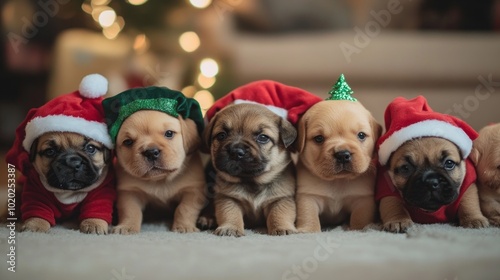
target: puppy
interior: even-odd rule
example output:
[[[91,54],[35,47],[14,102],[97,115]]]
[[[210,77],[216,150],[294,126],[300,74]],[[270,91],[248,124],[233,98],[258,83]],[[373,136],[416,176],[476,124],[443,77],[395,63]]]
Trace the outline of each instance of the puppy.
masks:
[[[55,219],[67,218],[79,211],[80,225],[80,231],[86,233],[106,234],[108,230],[108,224],[107,220],[111,220],[111,215],[115,194],[113,177],[110,170],[110,151],[103,144],[76,133],[68,132],[50,132],[42,135],[33,142],[30,152],[30,159],[40,179],[41,186],[37,185],[34,180],[26,185],[23,190],[21,211],[25,220],[20,230],[26,231],[47,232],[51,225],[55,224]]]
[[[245,104],[230,105],[217,113],[211,120],[204,133],[204,141],[209,148],[212,162],[216,171],[215,188],[215,213],[218,226],[214,233],[221,236],[243,236],[245,227],[267,226],[267,230],[270,235],[285,235],[297,232],[294,226],[296,214],[294,199],[295,187],[294,169],[290,153],[287,149],[296,139],[296,130],[291,123],[261,105],[245,103]]]
[[[380,213],[384,229],[391,232],[404,232],[414,224],[412,217],[418,218],[420,222],[429,223],[434,221],[428,219],[452,220],[454,216],[453,209],[457,208],[458,221],[461,226],[476,228],[488,226],[488,221],[481,213],[476,185],[472,183],[465,192],[461,192],[461,186],[467,184],[470,179],[466,179],[466,171],[474,168],[468,160],[462,159],[461,152],[455,144],[446,139],[435,137],[423,137],[408,141],[402,145],[393,153],[389,159],[387,167],[388,174],[392,183],[402,198],[391,196],[383,197],[380,202]]]
[[[376,206],[374,198],[374,190],[376,179],[376,169],[373,161],[375,144],[381,133],[381,127],[367,110],[358,102],[341,100],[331,101],[327,100],[318,103],[310,108],[299,121],[297,148],[299,155],[297,166],[297,193],[296,197],[297,209],[297,228],[299,232],[320,232],[323,225],[334,225],[349,221],[350,228],[356,230],[362,229],[369,224],[374,222],[376,217]]]
[[[147,205],[158,206],[170,212],[174,212],[173,218],[172,231],[184,233],[200,231],[196,226],[196,221],[201,210],[205,206],[206,200],[204,192],[205,181],[202,162],[197,149],[201,141],[194,121],[190,119],[184,119],[180,116],[174,117],[163,112],[150,110],[142,110],[134,113],[125,119],[116,137],[117,177],[117,186],[118,196],[117,200],[118,220],[118,225],[113,228],[113,233],[126,234],[132,234],[140,232],[144,209]]]
[[[474,142],[474,147],[471,153],[471,157],[476,167],[478,180],[477,181],[481,209],[483,213],[488,219],[491,225],[499,227],[500,225],[500,123],[498,124],[490,125],[480,130],[479,136]]]

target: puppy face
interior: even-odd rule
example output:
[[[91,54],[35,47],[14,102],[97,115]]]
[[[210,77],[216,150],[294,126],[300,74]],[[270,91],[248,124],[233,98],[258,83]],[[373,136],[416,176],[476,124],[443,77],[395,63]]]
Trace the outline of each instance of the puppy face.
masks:
[[[342,178],[353,178],[367,171],[371,164],[375,144],[381,132],[381,127],[370,114],[359,102],[345,101],[322,101],[311,107],[304,115],[299,122],[299,126],[297,146],[302,162],[317,176],[325,180],[330,180]]]
[[[109,163],[110,151],[102,144],[79,134],[66,132],[51,132],[41,136],[32,144],[30,156],[34,166],[46,188],[50,191],[54,192],[82,190],[96,183]]]
[[[486,126],[479,133],[479,137],[474,142],[474,147],[470,157],[476,165],[478,180],[480,186],[486,186],[496,190],[500,190],[500,123],[498,124]]]
[[[442,206],[453,202],[457,199],[461,185],[465,176],[465,161],[463,161],[459,150],[456,145],[449,141],[441,138],[429,137],[409,141],[404,144],[394,152],[389,161],[389,174],[394,185],[398,189],[404,200],[413,205],[422,209],[430,211],[436,210]]]
[[[234,177],[250,179],[268,173],[276,173],[284,169],[290,160],[289,152],[285,149],[296,139],[296,131],[292,124],[260,105],[252,104],[238,104],[229,106],[217,113],[205,130],[204,139],[210,150],[214,166],[218,172],[222,172]]]
[[[175,177],[181,171],[186,155],[196,150],[200,142],[195,123],[189,119],[184,120],[180,117],[176,118],[162,112],[149,110],[143,110],[134,113],[124,121],[117,135],[116,144],[116,152],[118,163],[123,167],[126,172],[135,177],[147,180],[157,180],[165,178]]]

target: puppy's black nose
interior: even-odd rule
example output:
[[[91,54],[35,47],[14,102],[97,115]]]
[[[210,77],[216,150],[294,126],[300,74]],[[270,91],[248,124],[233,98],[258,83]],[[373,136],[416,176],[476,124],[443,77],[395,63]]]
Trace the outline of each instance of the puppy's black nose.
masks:
[[[422,180],[426,187],[427,187],[431,190],[435,190],[439,188],[440,184],[440,179],[439,174],[433,173],[425,173],[423,176]]]
[[[160,155],[161,151],[159,149],[153,148],[154,149],[150,149],[146,150],[142,153],[144,157],[146,157],[148,160],[153,161],[158,159]]]
[[[247,150],[244,146],[240,145],[236,145],[229,147],[229,153],[231,158],[234,159],[242,159],[247,154]]]
[[[338,163],[344,163],[342,164],[348,163],[350,162],[352,157],[350,152],[346,150],[341,150],[343,151],[336,152],[334,155]]]
[[[71,155],[67,157],[66,156],[65,162],[66,160],[66,165],[75,169],[76,170],[80,170],[82,167],[82,158],[79,156],[75,155]]]

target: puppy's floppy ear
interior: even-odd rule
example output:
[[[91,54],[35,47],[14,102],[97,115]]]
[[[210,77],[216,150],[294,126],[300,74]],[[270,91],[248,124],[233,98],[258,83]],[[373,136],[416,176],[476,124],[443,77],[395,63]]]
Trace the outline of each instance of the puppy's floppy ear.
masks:
[[[183,118],[179,116],[178,118],[180,122],[181,126],[181,131],[183,139],[183,145],[187,155],[194,152],[199,148],[201,141],[200,137],[198,133],[197,127],[194,121],[188,118],[184,119]]]
[[[287,148],[294,142],[297,137],[297,131],[293,125],[287,120],[283,118],[280,118],[279,128],[280,132],[280,137],[285,147],[286,148]]]
[[[295,142],[294,147],[296,152],[301,153],[303,150],[305,146],[306,132],[307,124],[307,120],[305,117],[301,117],[299,120],[298,125],[298,136]]]
[[[479,151],[478,151],[476,147],[473,147],[469,156],[469,157],[473,162],[476,167],[478,163],[481,155]]]
[[[103,159],[106,164],[110,163],[112,157],[111,154],[111,150],[105,147],[103,147]]]
[[[35,160],[37,152],[37,148],[39,140],[38,138],[34,140],[30,148],[29,159],[32,163]]]
[[[378,123],[374,117],[372,115],[371,120],[371,124],[373,133],[373,137],[375,144],[379,138],[382,134],[382,130],[383,130],[382,126]]]
[[[201,151],[204,153],[210,153],[211,141],[211,137],[214,125],[216,123],[218,116],[218,114],[215,114],[215,115],[207,125],[205,126],[202,137],[203,141],[202,140]]]

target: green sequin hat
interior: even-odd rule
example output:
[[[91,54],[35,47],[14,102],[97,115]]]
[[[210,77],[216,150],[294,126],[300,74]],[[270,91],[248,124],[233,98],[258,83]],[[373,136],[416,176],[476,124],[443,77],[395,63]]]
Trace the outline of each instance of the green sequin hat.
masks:
[[[102,103],[110,136],[113,142],[116,142],[116,137],[121,126],[125,119],[134,113],[141,110],[153,110],[163,112],[174,117],[181,115],[184,119],[189,118],[193,120],[196,124],[200,136],[204,127],[204,122],[200,106],[195,99],[185,97],[181,92],[162,87],[151,86],[144,88],[135,88],[127,90],[115,96],[103,100]]]
[[[335,84],[332,88],[329,93],[331,96],[325,100],[342,100],[357,101],[357,99],[351,96],[353,93],[352,89],[349,86],[345,80],[345,78],[343,74],[341,74],[339,78]]]

